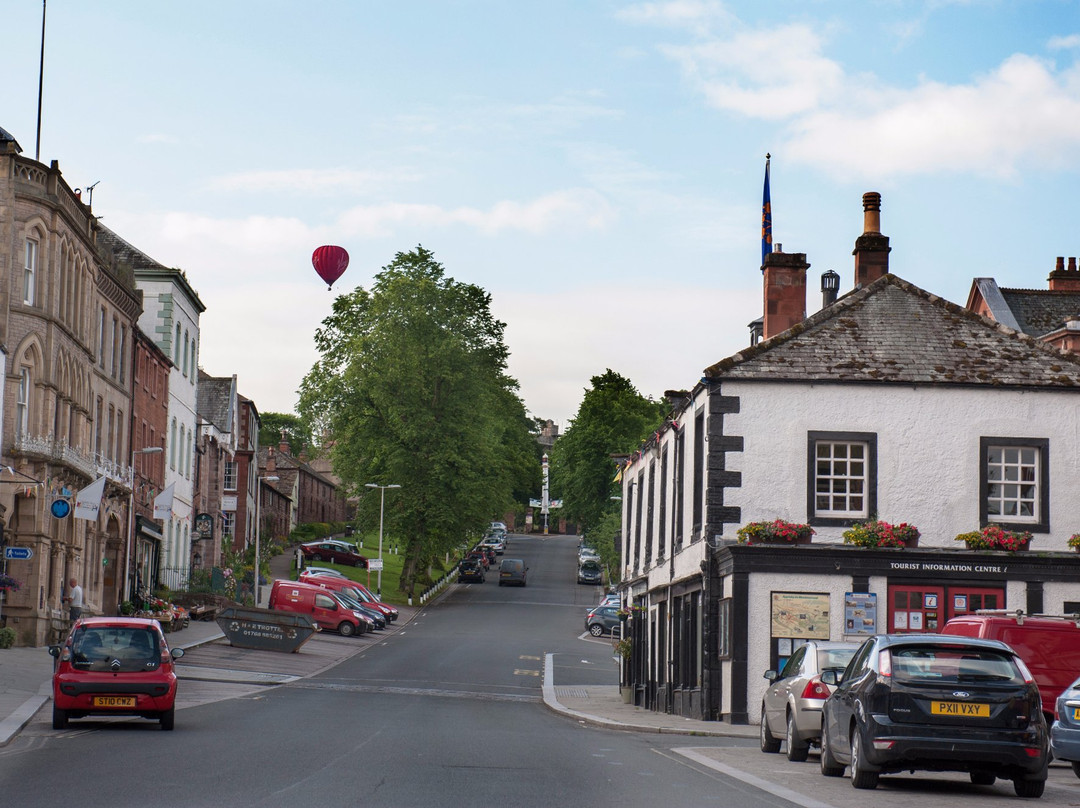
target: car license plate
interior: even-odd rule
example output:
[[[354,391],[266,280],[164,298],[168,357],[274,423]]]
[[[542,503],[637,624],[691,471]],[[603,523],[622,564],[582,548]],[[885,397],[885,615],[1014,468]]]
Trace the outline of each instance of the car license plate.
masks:
[[[937,715],[983,717],[990,717],[990,704],[980,703],[949,702],[933,701],[931,704],[931,713]]]
[[[1074,707],[1072,711],[1073,715],[1072,716],[1074,721],[1080,721],[1080,707]]]
[[[95,696],[91,698],[93,707],[114,708],[132,708],[136,706],[136,696]]]

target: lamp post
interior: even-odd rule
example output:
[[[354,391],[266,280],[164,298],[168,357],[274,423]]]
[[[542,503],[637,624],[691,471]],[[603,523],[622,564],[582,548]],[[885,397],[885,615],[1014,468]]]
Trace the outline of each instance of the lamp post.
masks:
[[[396,489],[402,487],[397,484],[382,485],[371,483],[367,483],[365,487],[380,489],[380,515],[379,548],[378,555],[380,562],[380,566],[378,571],[377,586],[377,598],[381,599],[382,548],[383,544],[383,527],[385,492],[386,489]]]
[[[260,548],[261,522],[260,514],[261,506],[261,488],[263,482],[275,482],[281,479],[277,476],[269,475],[267,476],[260,476],[257,478],[256,497],[256,520],[255,543],[254,574],[254,590],[255,608],[259,608]]]
[[[135,459],[136,455],[159,454],[164,451],[163,447],[155,446],[131,451],[131,484],[129,496],[129,501],[127,535],[127,547],[125,555],[125,564],[124,601],[129,601],[131,597],[131,562],[134,526]]]

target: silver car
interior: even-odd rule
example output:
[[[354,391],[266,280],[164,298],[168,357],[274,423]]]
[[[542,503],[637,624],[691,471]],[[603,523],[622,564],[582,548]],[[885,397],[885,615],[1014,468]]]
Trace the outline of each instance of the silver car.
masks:
[[[792,761],[806,761],[811,743],[819,743],[821,735],[822,706],[832,689],[821,681],[820,674],[827,669],[843,671],[859,646],[860,642],[843,642],[809,641],[795,649],[781,671],[769,670],[763,676],[770,681],[762,700],[760,729],[760,747],[762,752],[779,753],[782,738],[787,743],[787,758]]]

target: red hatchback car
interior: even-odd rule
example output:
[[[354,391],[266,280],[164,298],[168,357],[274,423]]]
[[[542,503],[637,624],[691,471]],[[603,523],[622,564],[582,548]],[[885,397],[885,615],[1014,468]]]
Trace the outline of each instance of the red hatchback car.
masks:
[[[170,651],[158,621],[151,619],[123,617],[91,617],[76,621],[63,645],[49,646],[49,652],[57,659],[53,676],[53,729],[66,729],[69,720],[90,715],[133,715],[159,720],[162,730],[173,730],[177,681],[173,661],[183,655],[183,648]]]
[[[333,540],[323,540],[304,543],[299,546],[306,560],[325,561],[362,568],[366,568],[368,564],[368,558],[356,552],[356,546],[344,542]]]

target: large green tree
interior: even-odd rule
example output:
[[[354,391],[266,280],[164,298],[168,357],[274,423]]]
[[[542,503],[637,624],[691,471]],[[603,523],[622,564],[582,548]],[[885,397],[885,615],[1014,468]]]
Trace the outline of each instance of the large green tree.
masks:
[[[304,451],[308,451],[313,447],[309,431],[298,415],[283,413],[267,412],[260,415],[259,443],[261,447],[278,447],[283,440],[289,445],[289,454],[295,457]]]
[[[665,413],[664,404],[650,400],[639,393],[628,379],[608,368],[604,374],[592,377],[590,389],[586,390],[579,408],[568,429],[554,444],[551,455],[552,488],[563,500],[561,515],[579,524],[579,530],[587,534],[603,520],[605,514],[619,510],[611,498],[618,494],[618,486],[613,482],[617,469],[610,456],[628,453],[639,447],[642,441],[662,423]]]
[[[527,448],[528,420],[517,392],[517,383],[506,374],[507,349],[503,340],[505,324],[492,317],[489,295],[479,287],[452,280],[428,250],[420,248],[400,254],[375,277],[370,291],[360,288],[339,297],[314,339],[321,358],[301,384],[299,412],[315,434],[333,435],[331,455],[337,475],[362,497],[360,519],[378,524],[379,491],[364,487],[368,483],[401,485],[401,490],[385,492],[387,531],[395,531],[405,552],[401,589],[411,594],[435,561],[512,504],[512,494],[540,471],[530,467]]]

